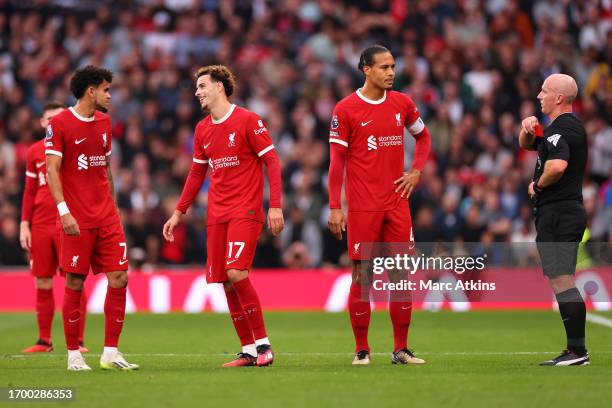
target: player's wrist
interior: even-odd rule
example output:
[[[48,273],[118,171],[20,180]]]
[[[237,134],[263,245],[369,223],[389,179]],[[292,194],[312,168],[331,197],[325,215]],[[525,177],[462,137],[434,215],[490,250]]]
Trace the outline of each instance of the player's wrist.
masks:
[[[63,201],[57,204],[57,206],[58,212],[60,216],[61,217],[65,215],[70,214],[70,210],[69,210],[65,201]]]
[[[22,220],[20,223],[20,227],[25,228],[23,227],[29,228],[30,222],[26,220]]]

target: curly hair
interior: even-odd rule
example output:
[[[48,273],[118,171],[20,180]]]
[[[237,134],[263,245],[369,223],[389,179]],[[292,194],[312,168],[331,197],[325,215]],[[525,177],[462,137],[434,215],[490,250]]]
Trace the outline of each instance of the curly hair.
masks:
[[[82,98],[89,86],[98,86],[105,81],[111,83],[113,78],[113,74],[110,70],[100,67],[89,65],[87,66],[76,70],[70,81],[70,90],[77,100],[78,99]]]
[[[222,83],[227,97],[232,96],[235,86],[235,79],[233,73],[226,66],[222,65],[210,65],[202,67],[197,71],[195,75],[196,79],[202,76],[206,75],[210,75],[211,81],[220,82]]]

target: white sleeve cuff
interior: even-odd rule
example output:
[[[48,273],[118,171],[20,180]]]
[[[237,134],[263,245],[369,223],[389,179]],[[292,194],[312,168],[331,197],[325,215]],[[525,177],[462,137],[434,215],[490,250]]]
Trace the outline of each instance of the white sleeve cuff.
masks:
[[[25,173],[27,177],[36,178],[37,178],[37,177],[36,173],[31,172],[27,171]]]
[[[260,157],[262,156],[271,150],[275,149],[274,148],[274,145],[270,145],[262,150],[257,154],[259,158]]]
[[[348,147],[348,143],[347,142],[340,139],[334,138],[330,138],[329,141],[331,143],[336,143],[346,147]]]
[[[61,157],[63,157],[63,154],[61,152],[54,150],[50,149],[46,149],[45,152],[46,155],[55,155]]]
[[[104,154],[107,156],[107,157],[111,155],[112,151],[109,150],[109,151]]]
[[[208,160],[202,160],[194,158],[193,157],[193,162],[200,164],[204,164],[208,163]]]

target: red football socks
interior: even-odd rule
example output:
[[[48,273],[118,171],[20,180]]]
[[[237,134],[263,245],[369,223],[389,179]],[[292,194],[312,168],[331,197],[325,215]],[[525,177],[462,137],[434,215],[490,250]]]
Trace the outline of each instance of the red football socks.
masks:
[[[412,310],[412,302],[404,299],[395,301],[392,296],[389,305],[389,311],[393,327],[394,345],[394,352],[407,348],[407,342],[408,332],[411,320]]]
[[[81,317],[79,329],[79,335],[78,340],[79,344],[83,344],[84,342],[84,332],[87,313],[87,301],[88,299],[84,289],[82,292],[80,305]]]
[[[36,294],[36,304],[37,320],[39,332],[39,338],[51,345],[51,330],[55,307],[53,293],[52,289],[37,289]]]
[[[230,315],[237,334],[240,340],[241,345],[244,346],[254,344],[253,335],[250,324],[245,314],[235,289],[228,292],[225,292]]]
[[[63,305],[63,320],[64,330],[67,348],[69,350],[78,350],[79,346],[78,339],[80,327],[81,314],[80,307],[82,292],[70,289],[66,286],[65,291]]]
[[[233,287],[240,301],[243,310],[249,322],[255,339],[261,339],[267,337],[264,321],[259,299],[257,294],[248,277],[233,284]]]
[[[362,288],[360,284],[352,283],[350,290],[348,301],[348,306],[351,323],[355,339],[355,351],[358,352],[362,350],[370,351],[368,340],[368,331],[371,313],[371,309],[369,300],[366,301],[362,300]]]
[[[126,288],[113,288],[108,286],[104,305],[105,323],[105,332],[104,347],[117,347],[119,338],[121,333],[125,316],[126,298]]]

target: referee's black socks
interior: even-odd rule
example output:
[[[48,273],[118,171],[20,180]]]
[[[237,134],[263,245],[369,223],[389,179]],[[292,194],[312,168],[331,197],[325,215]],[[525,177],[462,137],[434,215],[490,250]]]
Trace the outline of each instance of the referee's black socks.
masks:
[[[585,341],[585,332],[586,310],[584,301],[578,289],[574,287],[565,291],[555,295],[559,306],[559,310],[564,324],[567,338],[567,349],[580,356],[586,354]]]

